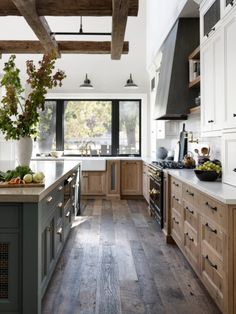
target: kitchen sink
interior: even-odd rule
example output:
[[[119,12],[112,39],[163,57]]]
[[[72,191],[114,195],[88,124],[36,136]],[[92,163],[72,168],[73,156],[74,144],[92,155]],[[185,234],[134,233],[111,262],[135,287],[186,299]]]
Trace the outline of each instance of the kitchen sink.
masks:
[[[98,157],[90,158],[86,157],[86,159],[81,158],[82,163],[81,170],[84,171],[106,171],[106,159],[104,158],[96,158]]]

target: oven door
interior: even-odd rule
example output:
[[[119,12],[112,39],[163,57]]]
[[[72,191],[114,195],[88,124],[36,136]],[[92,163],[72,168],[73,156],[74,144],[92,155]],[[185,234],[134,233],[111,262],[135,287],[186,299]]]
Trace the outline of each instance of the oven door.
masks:
[[[150,199],[150,208],[152,212],[152,213],[157,221],[161,226],[162,229],[163,227],[163,201],[162,180],[157,180],[153,177],[150,174],[150,189],[149,193]]]

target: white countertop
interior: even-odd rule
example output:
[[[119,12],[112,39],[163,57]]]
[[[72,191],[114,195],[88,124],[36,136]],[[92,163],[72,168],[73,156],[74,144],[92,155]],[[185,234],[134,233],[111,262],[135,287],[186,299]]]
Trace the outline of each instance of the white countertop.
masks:
[[[236,204],[236,187],[217,181],[213,182],[200,181],[196,176],[193,170],[191,169],[166,169],[165,171],[169,173],[172,176],[194,187],[204,193],[226,204]]]
[[[45,187],[31,187],[5,188],[0,188],[0,202],[37,202],[44,198],[44,197],[58,185],[60,181],[67,177],[68,173],[73,169],[77,167],[79,163],[78,161],[50,161],[46,162],[40,161],[31,161],[30,166],[31,169],[36,172],[39,171],[43,171],[45,175]],[[14,169],[16,165],[15,162],[0,161],[0,169],[5,171],[9,169]]]

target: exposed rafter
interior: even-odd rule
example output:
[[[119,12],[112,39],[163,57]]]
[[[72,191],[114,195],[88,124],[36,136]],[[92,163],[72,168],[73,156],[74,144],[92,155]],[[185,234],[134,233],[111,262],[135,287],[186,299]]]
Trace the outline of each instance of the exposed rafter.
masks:
[[[43,16],[39,16],[36,9],[36,0],[11,0],[25,19],[41,43],[46,53],[47,52],[55,52],[59,57],[59,52],[57,43],[54,37],[50,35],[51,30],[50,29],[48,24],[46,20]]]
[[[121,57],[124,42],[126,26],[127,24],[128,14],[129,4],[129,0],[112,0],[113,7],[112,24],[112,37],[111,54],[111,58],[114,60],[119,60]]]
[[[107,41],[102,42],[102,41],[95,42],[93,41],[58,41],[58,47],[60,52],[64,54],[110,54],[111,48],[111,42]],[[34,54],[45,53],[41,43],[38,41],[15,41],[17,40],[11,41],[0,41],[0,53],[30,54]],[[129,50],[129,43],[124,41],[124,45],[122,53],[127,54]]]
[[[39,16],[112,16],[112,0],[36,0],[36,9]],[[0,0],[0,16],[15,15],[22,15],[20,11],[14,5],[10,0]],[[137,16],[138,12],[138,0],[130,0],[129,3],[128,16]]]

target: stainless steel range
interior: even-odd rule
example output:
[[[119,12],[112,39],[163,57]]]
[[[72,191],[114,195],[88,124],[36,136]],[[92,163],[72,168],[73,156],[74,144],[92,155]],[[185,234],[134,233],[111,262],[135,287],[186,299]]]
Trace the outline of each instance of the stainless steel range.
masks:
[[[163,228],[164,221],[163,220],[163,213],[164,209],[163,206],[164,202],[163,201],[164,197],[163,184],[163,169],[181,169],[183,168],[183,164],[179,162],[169,161],[153,161],[148,167],[148,171],[150,182],[149,198],[150,202],[150,210],[152,214],[158,223]]]

